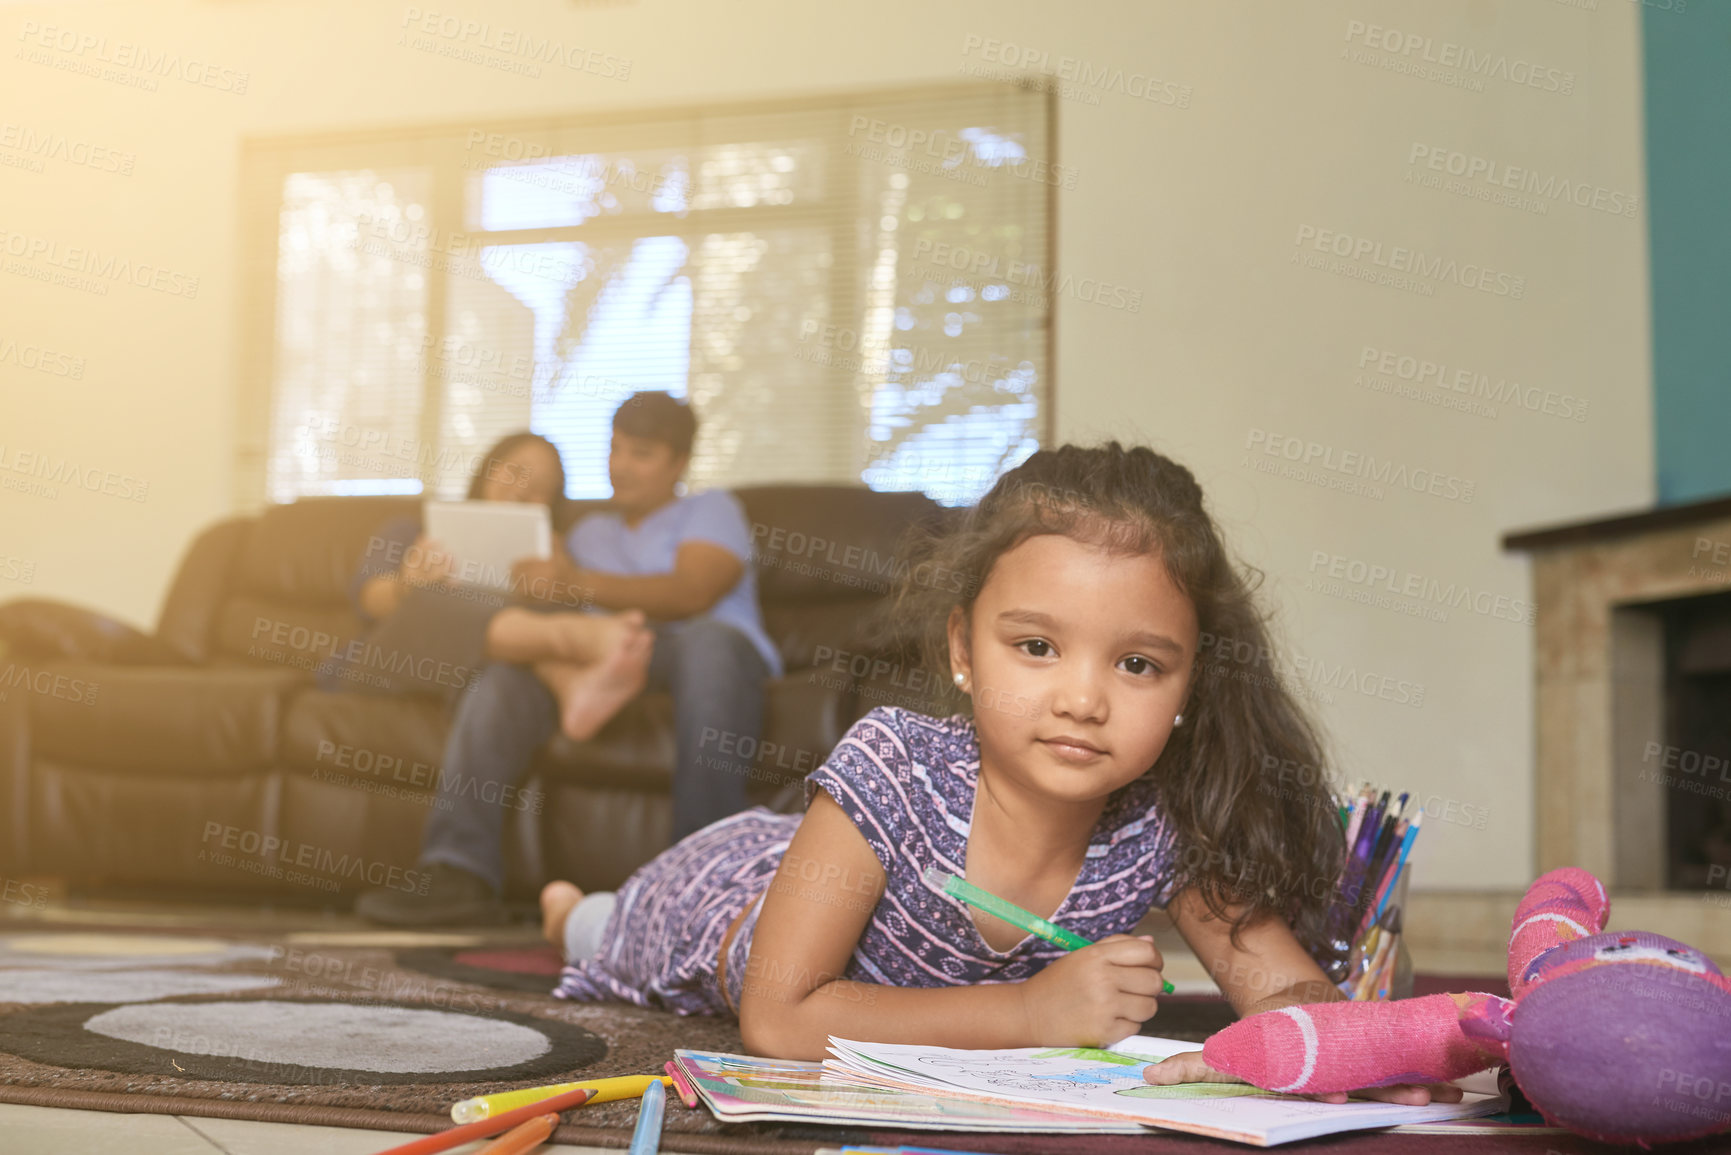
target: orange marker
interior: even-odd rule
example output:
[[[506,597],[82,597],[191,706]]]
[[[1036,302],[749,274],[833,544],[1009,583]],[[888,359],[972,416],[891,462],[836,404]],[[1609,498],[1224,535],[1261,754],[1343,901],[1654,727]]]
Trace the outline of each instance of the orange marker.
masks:
[[[550,1113],[528,1120],[478,1151],[475,1155],[521,1155],[541,1145],[551,1134],[560,1119],[557,1114]]]

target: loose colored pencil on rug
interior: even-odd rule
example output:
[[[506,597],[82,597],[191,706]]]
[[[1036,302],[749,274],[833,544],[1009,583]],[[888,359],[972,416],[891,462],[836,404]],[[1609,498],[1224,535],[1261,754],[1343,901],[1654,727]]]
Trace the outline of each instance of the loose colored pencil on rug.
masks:
[[[697,1108],[699,1104],[698,1096],[675,1062],[669,1061],[664,1064],[666,1070],[680,1096],[681,1100],[687,1108]]]
[[[551,1113],[537,1116],[514,1128],[498,1139],[479,1150],[475,1155],[523,1155],[537,1147],[547,1140],[558,1123],[559,1115]]]
[[[556,1114],[582,1105],[597,1097],[596,1091],[589,1087],[582,1087],[493,1117],[454,1127],[442,1132],[421,1137],[379,1153],[377,1155],[436,1155],[474,1140],[494,1136],[544,1114]]]

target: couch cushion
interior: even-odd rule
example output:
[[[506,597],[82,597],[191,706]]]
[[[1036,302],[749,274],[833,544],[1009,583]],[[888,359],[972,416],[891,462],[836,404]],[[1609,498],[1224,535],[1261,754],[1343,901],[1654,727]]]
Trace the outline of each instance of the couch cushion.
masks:
[[[751,789],[754,796],[771,797],[781,785],[798,782],[826,761],[848,726],[848,693],[836,687],[824,685],[801,672],[773,681],[768,688],[764,749],[754,755]]]
[[[277,828],[277,792],[268,774],[237,774],[220,779],[176,777],[144,778],[135,774],[93,770],[38,758],[27,774],[28,865],[33,872],[58,876],[75,885],[176,886],[177,892],[254,890],[270,881],[237,856],[223,851],[223,843],[258,845]]]
[[[19,659],[11,664],[16,685],[5,693],[28,693],[32,754],[80,766],[139,774],[232,776],[268,767],[274,760],[285,701],[306,677],[293,671],[227,666],[195,667],[127,667],[66,662],[44,663],[33,669]]]
[[[881,593],[910,564],[902,549],[904,532],[916,524],[937,524],[948,511],[918,492],[877,492],[861,486],[777,485],[734,489],[746,510],[759,567],[760,595],[766,600],[818,600]],[[422,499],[395,497],[305,498],[290,504],[270,506],[250,524],[235,560],[231,590],[306,604],[344,601],[357,564],[375,530],[397,517],[418,516]],[[582,516],[607,507],[604,502],[569,502],[558,513],[561,530]]]
[[[797,781],[823,762],[845,730],[846,686],[828,685],[800,672],[770,681],[766,687],[766,716],[762,741],[718,733],[706,737],[703,756],[716,758],[719,765],[733,766],[740,759],[747,761],[748,797],[765,801],[788,781]],[[537,770],[553,783],[577,783],[599,789],[635,789],[658,793],[671,793],[674,752],[673,702],[668,694],[651,692],[633,701],[593,739],[579,744],[557,735],[537,761]]]
[[[34,658],[55,658],[87,662],[141,665],[189,665],[194,659],[174,645],[140,631],[104,613],[53,599],[18,599],[0,605],[0,649]]]
[[[671,790],[671,768],[675,757],[673,703],[670,694],[649,690],[631,701],[593,738],[578,744],[559,734],[554,736],[536,759],[536,772],[554,782],[565,782],[666,793]]]
[[[216,650],[225,657],[309,672],[331,659],[333,654],[344,649],[349,641],[362,636],[365,628],[346,603],[310,605],[244,594],[228,597],[216,618]]]
[[[760,486],[735,490],[747,512],[765,624],[791,669],[807,665],[825,649],[855,651],[866,644],[858,628],[872,605],[921,563],[909,555],[904,535],[911,527],[939,525],[952,513],[918,492],[881,493],[858,486]],[[419,514],[418,498],[314,498],[272,507],[246,525],[231,568],[233,579],[212,626],[215,653],[308,669],[338,646],[364,632],[348,603],[349,585],[370,538],[391,519]],[[559,512],[562,524],[607,507],[602,502],[570,502]]]
[[[11,872],[20,871],[28,864],[30,835],[29,792],[31,757],[29,746],[28,708],[23,695],[0,692],[0,871]]]
[[[231,588],[236,559],[250,534],[255,518],[243,517],[220,522],[203,530],[188,548],[179,565],[158,620],[157,636],[195,661],[207,661],[214,655],[216,617]]]
[[[766,603],[763,608],[765,629],[778,645],[785,669],[790,672],[809,667],[827,667],[836,662],[857,662],[857,656],[874,654],[878,648],[868,634],[868,620],[879,604],[876,598],[856,598],[829,602]]]
[[[949,670],[927,668],[918,652],[886,650],[867,659],[860,654],[837,655],[827,663],[815,664],[811,674],[824,682],[833,683],[844,676],[851,680],[855,711],[860,715],[877,706],[895,707],[933,716],[945,716],[962,708],[966,700],[955,690]]]
[[[570,879],[584,890],[616,890],[632,873],[669,845],[672,819],[670,798],[631,789],[602,789],[569,786],[551,792],[543,827],[543,861],[550,878]]]
[[[410,796],[438,788],[449,720],[437,700],[419,696],[332,693],[308,689],[293,696],[281,727],[280,765],[292,773],[384,796]],[[745,758],[749,764],[748,793],[765,797],[821,765],[846,728],[847,684],[841,679],[822,679],[808,671],[771,681],[767,688],[765,738],[759,743],[717,733],[708,740],[717,758]],[[549,781],[669,793],[674,752],[673,703],[668,693],[650,692],[633,701],[593,739],[579,744],[556,735],[538,757],[535,769]]]
[[[408,891],[418,888],[421,873],[418,864],[423,827],[437,797],[424,791],[389,793],[370,788],[382,784],[361,773],[345,781],[340,770],[336,776],[317,780],[292,773],[283,776],[280,833],[283,849],[276,855],[282,873],[279,881],[291,891],[321,897],[358,892],[374,884]]]
[[[895,581],[920,562],[909,554],[905,534],[912,528],[939,524],[944,508],[918,492],[878,492],[859,486],[750,486],[734,490],[746,509],[752,539],[762,604],[847,600],[887,593]]]
[[[348,587],[371,536],[388,521],[405,516],[418,516],[421,501],[413,498],[350,498],[306,498],[290,504],[269,506],[254,522],[240,549],[232,591],[301,604],[346,603]]]
[[[425,792],[387,793],[371,788],[377,783],[327,778],[320,780],[288,773],[281,780],[281,848],[273,865],[282,867],[274,875],[282,891],[327,901],[377,885],[406,890],[417,889],[425,874],[419,863],[426,818],[442,800]],[[532,785],[519,799],[534,799],[534,806],[507,810],[503,832],[507,897],[533,900],[548,877],[568,877],[548,874],[540,858],[539,834],[545,799]]]
[[[283,724],[278,765],[296,775],[330,781],[389,797],[394,793],[415,794],[436,790],[448,723],[443,705],[431,696],[328,692],[309,689],[299,694],[290,702]]]

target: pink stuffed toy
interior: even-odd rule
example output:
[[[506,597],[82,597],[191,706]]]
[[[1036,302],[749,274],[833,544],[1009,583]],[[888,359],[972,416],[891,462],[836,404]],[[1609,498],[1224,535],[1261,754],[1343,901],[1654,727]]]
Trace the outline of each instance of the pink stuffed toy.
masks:
[[[1514,916],[1509,952],[1510,1000],[1484,993],[1442,994],[1393,1002],[1338,1002],[1289,1007],[1249,1017],[1209,1037],[1202,1053],[1208,1065],[1265,1089],[1296,1093],[1327,1093],[1400,1083],[1439,1083],[1506,1062],[1518,1087],[1548,1121],[1594,1139],[1617,1142],[1670,1142],[1731,1131],[1731,982],[1701,951],[1647,932],[1603,932],[1610,905],[1602,884],[1584,869],[1564,868],[1545,874],[1527,891]]]

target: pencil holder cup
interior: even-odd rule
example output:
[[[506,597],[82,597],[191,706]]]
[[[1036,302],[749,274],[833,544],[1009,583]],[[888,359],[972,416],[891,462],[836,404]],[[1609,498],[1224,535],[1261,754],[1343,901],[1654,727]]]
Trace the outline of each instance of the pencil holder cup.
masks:
[[[1353,944],[1346,976],[1338,985],[1347,998],[1357,1001],[1390,1000],[1410,997],[1413,989],[1412,962],[1406,947],[1404,932],[1368,929]],[[1404,927],[1410,868],[1402,871],[1386,900],[1385,908],[1398,912],[1393,924]]]
[[[1388,995],[1388,999],[1404,999],[1413,997],[1413,966],[1403,933],[1398,939],[1396,949],[1396,958],[1392,984]]]

